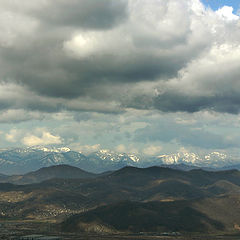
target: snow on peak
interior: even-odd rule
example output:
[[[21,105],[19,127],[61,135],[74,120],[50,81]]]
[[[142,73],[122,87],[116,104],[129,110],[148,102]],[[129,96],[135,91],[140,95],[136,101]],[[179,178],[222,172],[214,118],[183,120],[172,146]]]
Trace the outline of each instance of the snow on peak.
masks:
[[[229,157],[229,162],[232,157],[220,152],[216,152],[216,151],[206,154],[207,155],[202,154],[202,155],[191,152],[184,151],[180,151],[179,153],[160,155],[155,158],[156,160],[157,161],[161,163],[170,165],[171,164],[178,164],[182,163],[194,165],[199,166],[211,166],[209,165],[216,166],[223,166],[227,164],[228,164],[227,160]]]
[[[66,147],[61,147],[63,148],[57,148],[62,152],[67,152],[71,151],[71,149]]]
[[[127,162],[134,162],[136,163],[140,161],[140,159],[136,156],[132,154],[123,153],[119,153],[112,151],[104,149],[100,150],[95,154],[103,160],[109,160],[113,162],[122,162],[120,161]]]
[[[140,160],[137,156],[133,155],[129,154],[131,155],[128,155],[128,156],[131,160],[135,162],[139,162]]]
[[[105,154],[109,154],[110,152],[111,151],[106,149],[103,149],[99,150],[100,153]]]
[[[66,147],[54,148],[50,148],[44,147],[38,146],[40,147],[34,147],[34,149],[43,151],[44,152],[54,152],[56,153],[67,152],[71,151],[71,149]]]

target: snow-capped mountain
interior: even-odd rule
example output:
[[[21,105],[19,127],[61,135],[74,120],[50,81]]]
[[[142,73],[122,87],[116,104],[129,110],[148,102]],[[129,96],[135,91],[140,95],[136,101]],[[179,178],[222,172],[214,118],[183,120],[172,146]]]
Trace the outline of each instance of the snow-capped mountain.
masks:
[[[197,154],[193,153],[175,153],[177,154],[163,155],[157,156],[156,159],[161,161],[165,164],[177,164],[181,163],[196,164],[200,159],[200,158]]]
[[[0,151],[0,173],[13,174],[20,174],[36,170],[40,168],[55,165],[66,164],[78,167],[87,171],[98,173],[106,171],[115,170],[123,167],[128,165],[135,166],[140,159],[136,156],[123,153],[117,153],[107,150],[101,150],[95,153],[93,153],[87,156],[75,151],[71,151],[71,149],[67,148],[55,148],[37,147],[32,148],[21,148],[9,149]]]
[[[33,148],[32,149],[40,150],[46,152],[53,152],[58,153],[67,152],[71,151],[71,149],[66,147],[56,148],[50,148],[39,146],[37,146]],[[28,148],[30,149],[32,148]]]
[[[126,162],[131,164],[133,162],[139,162],[140,158],[136,156],[131,154],[122,153],[118,153],[108,150],[104,150],[104,149],[95,153],[95,155],[99,157],[100,159],[109,161],[118,162]]]
[[[127,166],[138,166],[138,162],[141,160],[138,157],[130,154],[122,153],[118,153],[108,150],[101,150],[99,151],[91,154],[87,156],[88,158],[88,162],[91,163],[88,167],[92,167],[85,170],[96,172],[96,168],[98,172],[109,171],[118,169]]]
[[[154,157],[138,156],[132,154],[122,153],[118,153],[108,150],[103,150],[87,155],[72,150],[68,148],[57,148],[36,147],[32,148],[26,148],[4,149],[0,150],[0,173],[7,174],[22,174],[27,172],[36,170],[40,168],[55,165],[66,164],[78,167],[86,171],[97,173],[114,170],[127,166],[143,167],[178,164],[184,164],[189,166],[193,166],[205,168],[221,168],[226,167],[231,169],[230,165],[239,166],[240,159],[220,152],[212,152],[204,155],[183,151],[173,154],[159,155]]]
[[[0,172],[8,174],[20,174],[25,173],[30,171],[34,171],[40,168],[49,166],[56,165],[66,164],[74,166],[78,166],[82,168],[87,167],[83,164],[88,162],[87,157],[80,153],[72,151],[67,151],[64,149],[63,151],[57,150],[52,150],[46,151],[46,149],[42,150],[38,149],[33,149],[29,148],[21,151],[18,149],[14,149],[3,152],[0,153]]]
[[[227,155],[223,153],[217,152],[212,152],[205,155],[203,153],[202,155],[194,153],[183,151],[180,152],[175,154],[164,155],[160,155],[152,158],[147,161],[150,165],[154,163],[158,165],[161,164],[171,165],[174,164],[180,164],[193,165],[199,167],[200,167],[221,168],[228,165],[233,165],[239,162],[240,160],[240,159],[234,158],[233,156]]]

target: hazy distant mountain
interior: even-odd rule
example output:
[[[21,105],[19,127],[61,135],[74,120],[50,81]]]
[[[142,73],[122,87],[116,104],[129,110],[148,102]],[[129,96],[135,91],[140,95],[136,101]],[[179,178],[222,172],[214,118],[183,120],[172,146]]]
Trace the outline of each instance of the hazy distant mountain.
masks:
[[[213,152],[206,155],[201,155],[194,153],[185,152],[183,151],[175,154],[161,155],[153,157],[139,156],[123,153],[118,153],[107,150],[103,150],[87,155],[74,151],[72,151],[68,148],[57,148],[36,147],[32,148],[26,148],[6,149],[0,151],[0,173],[11,175],[14,174],[22,174],[42,168],[54,165],[58,165],[65,164],[81,168],[86,171],[97,173],[116,170],[126,166],[146,167],[153,166],[159,166],[161,165],[182,170],[190,170],[195,168],[210,169],[234,169],[232,168],[240,169],[240,165],[237,165],[239,161],[232,157],[218,152]]]
[[[0,172],[8,174],[22,174],[39,169],[40,168],[55,165],[65,164],[74,166],[78,167],[87,171],[98,173],[108,171],[116,170],[128,165],[136,165],[139,160],[139,158],[133,155],[124,154],[120,154],[105,150],[101,150],[98,152],[86,156],[78,152],[72,151],[67,148],[47,149],[49,148],[29,148],[23,149],[17,148],[19,149],[14,149],[4,150],[0,151]]]
[[[5,179],[9,177],[8,176],[0,173],[0,181]]]

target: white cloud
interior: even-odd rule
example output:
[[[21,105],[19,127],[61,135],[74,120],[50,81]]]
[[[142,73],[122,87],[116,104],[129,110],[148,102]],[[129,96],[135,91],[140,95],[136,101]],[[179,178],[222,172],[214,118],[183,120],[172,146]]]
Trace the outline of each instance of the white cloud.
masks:
[[[159,146],[152,145],[148,146],[142,150],[143,154],[151,156],[153,156],[161,153],[162,149],[162,147],[160,146]]]
[[[84,154],[89,154],[95,152],[96,152],[101,149],[101,145],[100,144],[90,145],[82,145],[78,143],[73,143],[75,144],[71,144],[70,147],[72,149],[76,151],[80,152]]]
[[[125,153],[126,152],[126,148],[125,145],[121,144],[119,145],[114,149],[118,152],[121,153]]]
[[[240,87],[238,79],[240,74],[239,72],[240,66],[240,49],[239,45],[231,44],[216,44],[212,46],[210,51],[204,54],[200,57],[189,63],[186,68],[182,69],[179,73],[179,77],[175,79],[169,80],[164,86],[166,87],[166,91],[174,89],[177,91],[184,93],[189,96],[203,96],[207,97],[226,92],[233,91],[239,91]]]
[[[83,34],[80,34],[75,36],[70,40],[65,42],[64,44],[64,48],[68,54],[69,53],[81,57],[85,57],[92,54],[97,50],[99,42],[96,36],[95,37],[93,33],[87,33]]]
[[[217,15],[221,17],[223,19],[229,21],[234,21],[239,20],[239,16],[234,14],[233,13],[233,7],[229,6],[223,6],[223,7],[219,9],[216,11]]]
[[[18,141],[21,134],[21,130],[13,129],[11,129],[10,132],[5,134],[5,137],[8,142],[15,143]]]
[[[22,143],[27,146],[47,145],[57,144],[61,144],[62,142],[62,140],[60,136],[55,136],[50,133],[51,132],[43,131],[41,137],[29,134],[22,139]]]

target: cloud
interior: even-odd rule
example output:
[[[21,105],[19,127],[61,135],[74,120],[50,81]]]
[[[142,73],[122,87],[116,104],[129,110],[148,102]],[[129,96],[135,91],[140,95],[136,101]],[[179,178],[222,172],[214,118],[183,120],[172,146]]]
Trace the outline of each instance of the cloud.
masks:
[[[5,134],[5,138],[8,142],[15,143],[18,141],[20,136],[21,136],[22,132],[19,130],[16,129],[12,129],[9,131],[10,132]]]
[[[207,8],[198,0],[100,0],[68,0],[11,1],[0,0],[0,120],[3,145],[23,143],[28,146],[34,144],[70,144],[83,151],[94,151],[100,147],[122,150],[126,152],[155,152],[160,145],[165,152],[171,148],[176,149],[179,144],[198,148],[237,148],[239,140],[235,130],[239,127],[240,97],[239,83],[240,71],[240,20],[232,11],[231,7],[224,7],[216,11]],[[20,136],[14,137],[12,122],[17,131],[21,131]],[[37,131],[31,127],[37,124],[42,129]]]
[[[41,135],[42,136],[36,136],[31,134],[27,134],[27,136],[26,136],[22,139],[22,143],[27,146],[47,145],[61,144],[62,142],[62,140],[60,136],[55,136],[50,133],[51,132],[43,131]]]
[[[159,146],[152,145],[147,147],[142,150],[143,154],[150,156],[156,156],[156,155],[161,153],[162,149],[162,148],[163,147]]]
[[[209,40],[202,37],[208,35],[209,29],[205,27],[205,22],[197,21],[199,9],[205,10],[197,0],[198,9],[194,10],[190,2],[180,2],[176,0],[165,1],[161,0],[115,1],[78,1],[72,0],[67,2],[59,1],[40,1],[38,10],[35,5],[27,1],[22,6],[16,3],[8,4],[2,1],[2,12],[14,16],[15,12],[27,21],[32,27],[27,28],[28,32],[20,31],[21,27],[9,28],[9,22],[5,23],[4,27],[10,30],[10,35],[16,37],[9,37],[3,41],[0,53],[1,70],[0,81],[22,88],[31,96],[37,96],[39,104],[32,104],[32,97],[26,98],[27,94],[24,94],[25,101],[19,101],[17,108],[26,108],[39,109],[43,111],[59,111],[63,108],[71,110],[66,103],[69,99],[76,100],[81,107],[74,108],[75,111],[103,111],[105,109],[93,108],[94,104],[101,100],[108,106],[112,103],[116,106],[122,106],[126,88],[134,88],[136,83],[143,82],[151,83],[160,78],[165,79],[176,76],[179,70],[201,53],[204,49],[209,47]],[[27,24],[13,16],[12,25],[23,23],[22,27]],[[10,104],[12,100],[10,96],[6,108],[16,107]],[[180,19],[183,25],[179,28]],[[193,26],[197,24],[198,30]],[[93,104],[87,104],[90,100]]]
[[[46,119],[46,115],[42,113],[36,111],[34,112],[27,111],[22,109],[8,109],[10,110],[6,110],[0,111],[1,116],[0,121],[0,123],[6,123],[4,124],[13,123],[18,123],[26,121],[37,120],[44,120],[45,117]]]
[[[215,12],[206,8],[197,0],[178,1],[174,0],[150,0],[92,1],[58,1],[40,0],[39,6],[27,0],[23,3],[0,1],[2,15],[11,20],[0,23],[0,29],[3,33],[0,38],[0,56],[1,68],[0,79],[3,96],[1,96],[1,109],[26,109],[30,111],[52,112],[71,111],[86,111],[112,113],[122,113],[126,108],[147,109],[156,109],[167,112],[187,111],[192,112],[208,109],[221,112],[237,113],[239,98],[235,86],[238,82],[239,56],[239,25],[238,16],[234,15],[231,8],[226,6]],[[214,85],[216,89],[211,94],[205,95]],[[221,91],[226,85],[229,91]]]
[[[84,154],[89,154],[95,152],[96,152],[101,149],[101,145],[100,144],[90,145],[82,145],[78,143],[75,143],[70,145],[73,150],[80,152]]]
[[[239,16],[234,14],[233,13],[233,7],[227,6],[225,6],[223,7],[219,9],[218,9],[216,13],[222,18],[225,20],[229,21],[238,20],[239,20]]]
[[[194,61],[189,63],[187,67],[181,70],[179,77],[168,81],[165,85],[162,85],[162,92],[154,98],[154,104],[157,109],[168,112],[186,111],[187,112],[196,112],[205,109],[218,112],[226,112],[236,114],[240,111],[239,104],[240,100],[239,95],[239,83],[240,71],[239,73],[240,65],[239,66],[240,58],[240,49],[238,45],[232,44],[222,44],[220,45],[216,44],[210,51]]]
[[[191,127],[180,124],[177,124],[171,121],[172,120],[163,119],[163,121],[156,123],[153,122],[148,126],[144,128],[136,130],[134,140],[137,142],[151,143],[152,142],[159,142],[157,141],[168,143],[180,144],[183,146],[187,146],[196,147],[204,149],[225,149],[233,147],[239,147],[239,145],[234,139],[230,139],[226,136],[219,133],[215,133],[210,131],[207,131],[203,128],[197,125]]]
[[[39,119],[44,118],[44,113],[42,116],[39,112],[46,113],[53,113],[65,111],[72,111],[81,112],[85,111],[90,112],[99,112],[117,114],[123,112],[124,110],[118,102],[114,101],[98,100],[86,97],[71,99],[57,98],[38,95],[20,85],[9,83],[0,84],[0,109],[3,113],[2,119],[1,117],[0,122],[4,122],[9,116],[10,120],[13,118],[14,113],[20,113],[15,120],[18,121],[28,120],[33,119],[37,118]]]
[[[126,149],[125,145],[121,144],[119,145],[114,149],[118,152],[123,153],[127,152],[126,151]]]
[[[117,1],[113,0],[103,0],[100,2],[97,0],[80,0],[82,1],[72,0],[67,1],[61,0],[55,0],[53,1],[45,1],[46,4],[32,12],[34,16],[39,18],[47,24],[51,24],[61,26],[69,26],[78,28],[89,29],[108,29],[122,23],[127,17],[127,8],[128,2],[125,0],[121,0]]]

